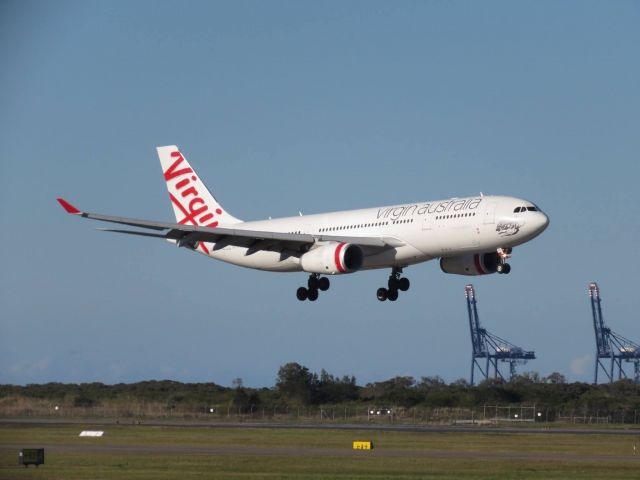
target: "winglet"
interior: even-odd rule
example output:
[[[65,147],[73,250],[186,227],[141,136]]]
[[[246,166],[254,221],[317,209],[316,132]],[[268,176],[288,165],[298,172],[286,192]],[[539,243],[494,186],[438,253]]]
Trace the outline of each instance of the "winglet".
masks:
[[[62,198],[57,198],[57,200],[67,213],[72,214],[81,214],[82,212]]]

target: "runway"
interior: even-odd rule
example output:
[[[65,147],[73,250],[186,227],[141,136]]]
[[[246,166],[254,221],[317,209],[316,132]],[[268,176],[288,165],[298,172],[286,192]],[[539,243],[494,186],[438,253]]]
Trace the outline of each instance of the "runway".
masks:
[[[30,425],[34,426],[77,425],[91,426],[124,425],[189,428],[211,428],[290,429],[323,430],[380,431],[423,433],[486,433],[509,434],[546,434],[597,435],[619,435],[640,436],[640,428],[605,428],[555,427],[551,426],[535,427],[501,427],[438,425],[379,424],[373,423],[362,424],[320,423],[299,424],[276,422],[217,422],[205,421],[133,420],[62,418],[6,419],[0,419],[0,425]]]
[[[344,448],[306,448],[239,446],[192,446],[179,444],[173,445],[141,446],[100,444],[102,445],[76,444],[39,444],[35,445],[15,444],[0,444],[0,450],[15,452],[22,448],[44,448],[48,454],[65,453],[140,455],[166,455],[251,456],[269,457],[273,456],[292,457],[358,457],[407,458],[506,460],[575,462],[631,461],[640,464],[640,456],[620,455],[602,455],[567,453],[525,452],[509,452],[487,451],[478,452],[466,451],[402,449],[375,449],[367,451]]]

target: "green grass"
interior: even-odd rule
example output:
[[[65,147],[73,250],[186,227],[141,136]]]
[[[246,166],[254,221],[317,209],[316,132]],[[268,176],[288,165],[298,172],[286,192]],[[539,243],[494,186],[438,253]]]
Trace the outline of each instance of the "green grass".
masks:
[[[46,427],[0,426],[0,479],[40,478],[45,479],[161,479],[205,478],[336,479],[430,478],[439,479],[563,479],[570,478],[599,479],[636,478],[640,469],[640,455],[633,457],[633,444],[640,446],[640,436],[551,434],[471,433],[425,433],[329,430],[205,428],[129,426],[104,426],[107,433],[103,438],[78,438],[81,426],[50,426]],[[37,469],[17,467],[17,450],[8,446],[31,446],[46,445],[51,447],[46,453],[46,464]],[[238,452],[213,455],[204,453],[162,453],[162,447],[212,448],[216,447],[239,448]],[[105,445],[134,448],[144,447],[147,452],[103,451],[94,452],[82,448],[93,445]],[[377,451],[351,453],[351,442],[358,439],[372,439]],[[561,455],[553,458],[506,458],[518,454]],[[629,458],[591,459],[590,455],[623,455]],[[296,449],[296,455],[289,455],[277,449]],[[419,456],[425,452],[436,453],[435,457]],[[505,454],[505,458],[495,457],[496,452]]]

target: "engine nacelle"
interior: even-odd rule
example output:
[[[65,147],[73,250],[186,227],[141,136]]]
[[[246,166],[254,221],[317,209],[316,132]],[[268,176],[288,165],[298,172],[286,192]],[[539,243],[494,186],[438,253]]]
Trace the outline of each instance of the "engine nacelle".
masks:
[[[304,253],[300,258],[300,264],[303,270],[310,273],[327,274],[336,274],[351,273],[358,270],[362,267],[364,256],[362,249],[359,246],[352,244],[333,242],[329,242]]]
[[[457,257],[448,257],[440,259],[440,268],[444,273],[472,276],[482,275],[496,273],[498,265],[500,264],[500,257],[497,252],[489,252],[491,253],[462,255]]]

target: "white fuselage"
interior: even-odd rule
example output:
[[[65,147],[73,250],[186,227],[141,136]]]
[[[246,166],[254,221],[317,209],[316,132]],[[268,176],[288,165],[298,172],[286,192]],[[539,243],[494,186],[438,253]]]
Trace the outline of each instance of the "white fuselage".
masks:
[[[494,251],[499,248],[513,247],[529,241],[541,233],[548,224],[548,217],[529,201],[507,196],[479,196],[383,207],[326,213],[239,223],[232,226],[237,229],[308,234],[318,236],[381,237],[391,246],[384,249],[363,247],[364,255],[363,269],[402,267],[434,259]],[[271,271],[302,271],[299,255],[283,255],[280,249],[253,251],[249,243],[245,246],[226,246],[216,249],[214,244],[205,243],[205,247],[196,250],[218,260],[245,267]]]

